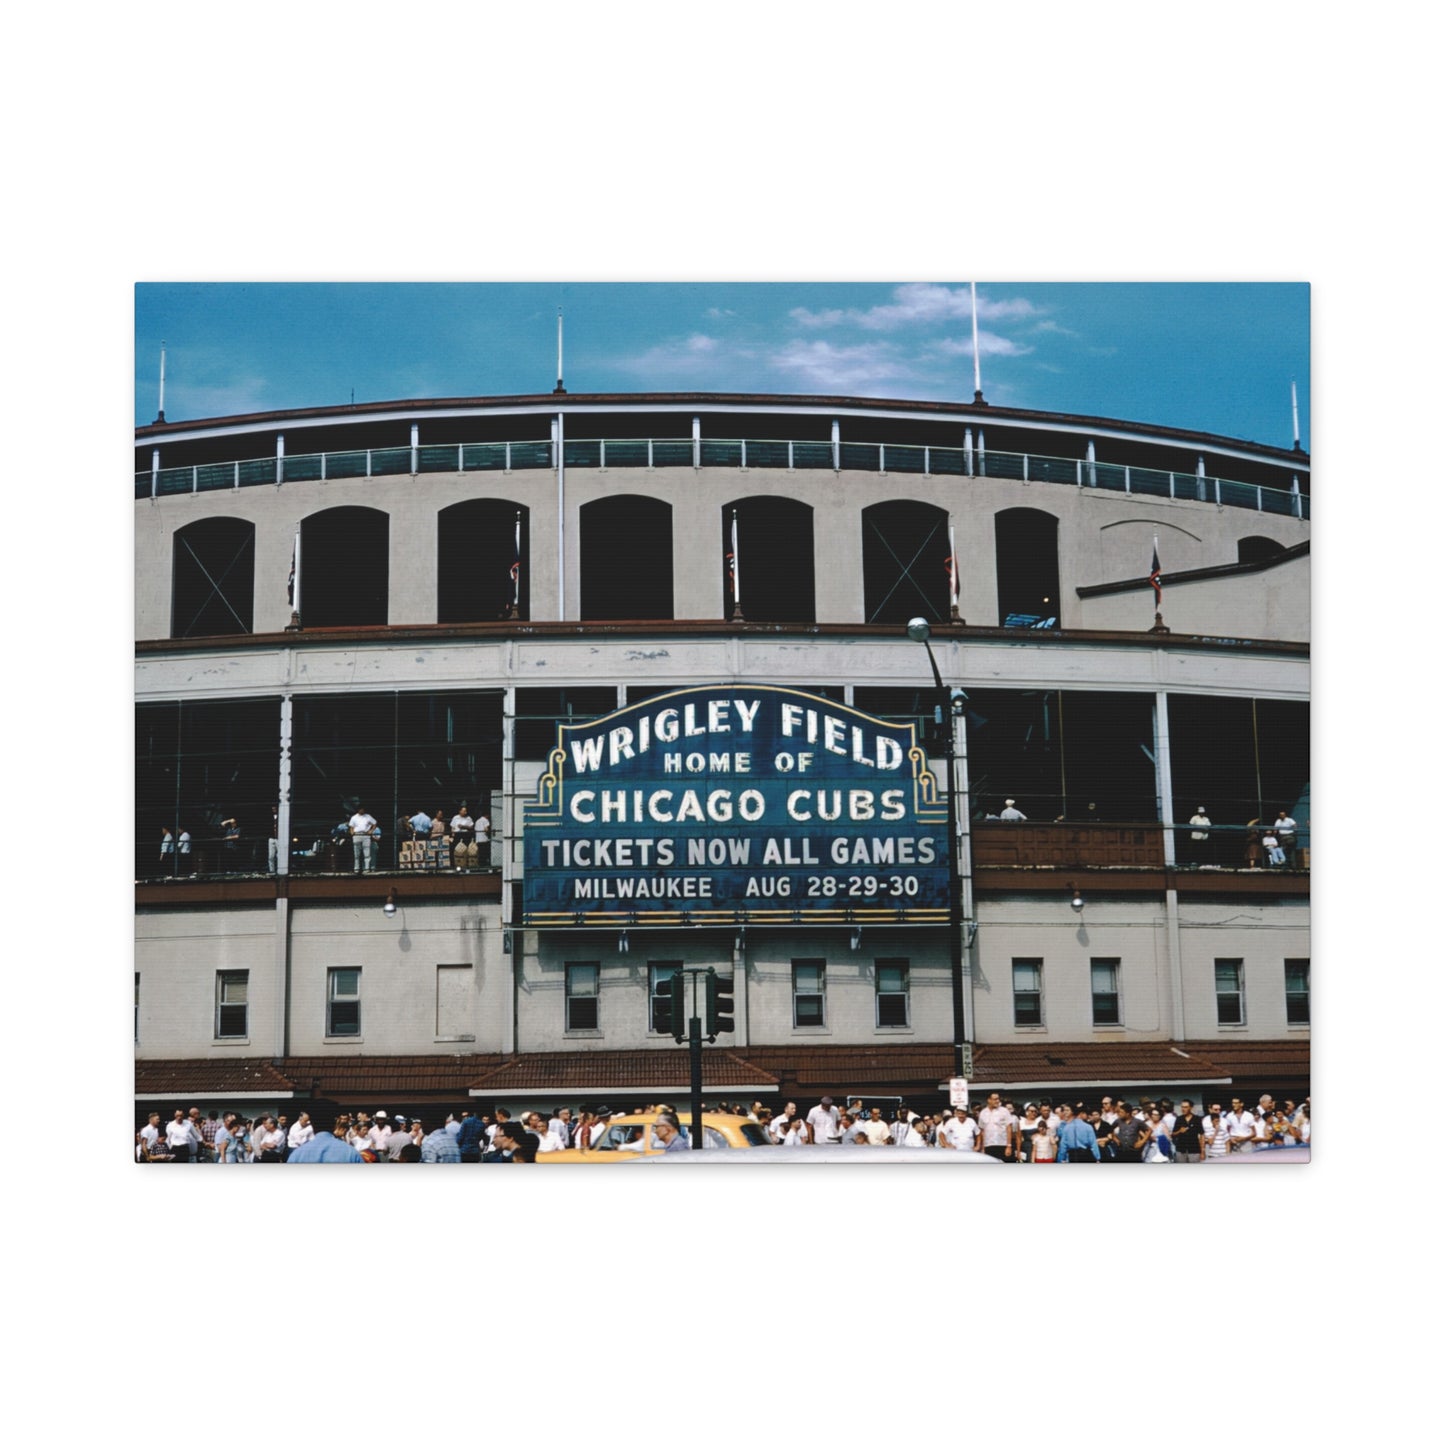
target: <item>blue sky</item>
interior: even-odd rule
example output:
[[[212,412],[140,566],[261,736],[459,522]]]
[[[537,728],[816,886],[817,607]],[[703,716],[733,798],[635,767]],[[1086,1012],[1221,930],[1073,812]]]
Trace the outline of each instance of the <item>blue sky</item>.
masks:
[[[565,381],[569,391],[745,391],[970,400],[974,389],[968,283],[617,283],[149,283],[136,286],[136,423],[155,419],[161,341],[167,348],[166,414],[171,422],[264,409],[365,402],[416,397],[550,392],[556,380],[556,308],[565,312]],[[1309,448],[1309,287],[1274,283],[979,283],[978,296],[983,393],[991,404],[1100,415],[1191,428],[1282,446],[1291,445],[1290,383],[1298,383],[1301,443]]]

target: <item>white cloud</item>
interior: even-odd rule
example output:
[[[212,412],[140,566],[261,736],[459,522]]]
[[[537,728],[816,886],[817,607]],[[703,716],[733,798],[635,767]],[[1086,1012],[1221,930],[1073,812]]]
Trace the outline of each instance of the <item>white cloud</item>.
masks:
[[[736,311],[732,309],[715,307],[711,307],[704,313],[706,318],[712,320],[718,320],[733,317],[737,315]]]
[[[979,356],[1021,356],[1030,354],[1033,349],[991,331],[979,329]],[[943,338],[929,348],[947,356],[971,356],[973,349],[971,337],[966,339]]]
[[[636,373],[646,376],[653,375],[658,384],[663,384],[654,374],[661,373],[695,374],[703,370],[714,370],[722,357],[720,340],[704,333],[695,333],[686,337],[668,339],[634,356],[617,358],[611,364],[624,371]]]
[[[895,347],[888,343],[878,342],[839,347],[823,340],[808,342],[794,340],[767,359],[773,368],[796,378],[802,384],[813,389],[854,393],[869,393],[883,383],[906,379],[912,375],[910,367],[898,358]]]
[[[905,283],[894,288],[892,303],[866,309],[810,311],[805,308],[796,308],[789,314],[795,322],[811,330],[851,323],[866,330],[885,331],[903,327],[936,324],[971,318],[973,309],[968,287],[953,288],[929,283]],[[996,300],[982,293],[978,298],[978,315],[983,320],[1017,320],[1039,315],[1038,308],[1025,298],[1019,297]]]

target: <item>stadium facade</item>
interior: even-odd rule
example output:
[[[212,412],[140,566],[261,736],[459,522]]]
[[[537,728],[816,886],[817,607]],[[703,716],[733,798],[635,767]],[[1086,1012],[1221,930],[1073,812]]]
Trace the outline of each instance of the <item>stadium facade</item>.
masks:
[[[136,1107],[493,1102],[631,1104],[683,1096],[687,1063],[658,1010],[673,969],[712,966],[736,983],[736,1030],[706,1050],[708,1097],[812,1099],[824,1092],[934,1099],[962,1061],[975,1086],[1058,1100],[1119,1086],[1216,1098],[1255,1087],[1302,1098],[1309,1074],[1309,456],[1301,451],[1133,422],[996,407],[819,396],[568,394],[407,401],[151,424],[135,433],[136,824]],[[774,699],[821,738],[860,719],[851,765],[895,764],[893,736],[927,749],[925,801],[955,800],[949,908],[909,906],[908,844],[876,843],[868,893],[843,870],[828,908],[775,899],[639,908],[636,879],[668,878],[656,855],[603,852],[613,883],[570,884],[565,906],[539,904],[538,808],[569,763],[557,740],[630,731],[609,762],[630,767],[641,717],[685,716],[719,721]],[[420,811],[450,820],[463,802],[493,820],[491,851],[461,872],[449,850],[411,844],[402,821]],[[738,738],[699,744],[698,780],[737,787]],[[371,871],[344,835],[358,809],[378,820]],[[1279,811],[1294,821],[1277,864],[1262,843]],[[609,835],[593,799],[570,819]],[[906,630],[916,616],[930,623],[926,650]],[[706,814],[694,836],[729,831]]]

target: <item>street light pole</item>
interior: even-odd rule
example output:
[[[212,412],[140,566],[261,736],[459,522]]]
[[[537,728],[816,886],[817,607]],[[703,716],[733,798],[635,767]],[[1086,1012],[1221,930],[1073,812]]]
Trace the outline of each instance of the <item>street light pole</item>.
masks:
[[[963,913],[957,805],[956,755],[952,696],[944,684],[929,641],[931,630],[925,618],[913,618],[907,625],[907,634],[911,640],[923,643],[930,662],[938,698],[935,711],[945,730],[943,754],[947,773],[947,823],[949,838],[949,940],[955,1077],[966,1077],[965,1056],[970,1042],[967,1038],[963,957]]]

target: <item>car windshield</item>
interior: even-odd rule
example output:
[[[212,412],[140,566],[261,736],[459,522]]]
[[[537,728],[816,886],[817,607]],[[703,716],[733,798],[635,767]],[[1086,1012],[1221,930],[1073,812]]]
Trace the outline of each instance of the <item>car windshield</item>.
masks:
[[[770,1141],[767,1132],[762,1126],[752,1123],[747,1123],[740,1126],[740,1132],[749,1145],[754,1147],[768,1145]]]
[[[645,1148],[645,1126],[639,1123],[615,1124],[609,1127],[593,1147],[600,1150],[623,1150],[639,1152]]]

